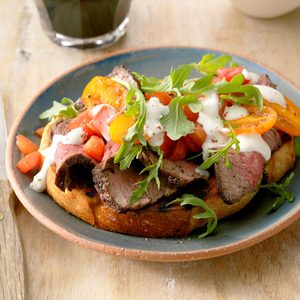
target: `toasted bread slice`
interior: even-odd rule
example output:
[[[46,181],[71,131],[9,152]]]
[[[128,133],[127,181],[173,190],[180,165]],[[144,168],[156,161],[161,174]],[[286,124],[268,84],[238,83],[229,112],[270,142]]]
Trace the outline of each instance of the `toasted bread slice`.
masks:
[[[162,238],[163,237],[181,237],[187,235],[196,229],[204,226],[208,221],[204,219],[197,220],[192,217],[203,210],[197,207],[189,208],[178,206],[173,206],[166,208],[164,203],[159,202],[144,208],[137,211],[129,211],[125,213],[118,213],[112,208],[101,201],[99,196],[87,196],[83,190],[61,191],[55,184],[55,165],[48,169],[47,180],[47,192],[62,208],[84,221],[92,225],[105,230],[138,236]],[[290,140],[282,144],[280,148],[272,154],[272,157],[266,165],[265,170],[268,182],[276,181],[280,179],[287,171],[293,167],[295,160],[294,141]],[[218,219],[227,217],[239,211],[249,203],[256,193],[245,194],[239,202],[229,205],[223,202],[218,191],[215,178],[211,176],[206,187],[206,195],[205,200],[208,206],[215,211]],[[51,142],[50,137],[52,123],[49,123],[44,132],[40,147],[41,149],[49,146]]]

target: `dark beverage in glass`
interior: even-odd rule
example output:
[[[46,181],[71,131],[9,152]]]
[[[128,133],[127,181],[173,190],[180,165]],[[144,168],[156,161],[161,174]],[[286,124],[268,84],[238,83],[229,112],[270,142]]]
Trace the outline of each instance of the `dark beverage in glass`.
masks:
[[[108,46],[116,41],[125,34],[127,23],[128,25],[128,16],[131,0],[36,0],[43,27],[52,40],[61,45],[66,46],[82,47],[101,46]]]

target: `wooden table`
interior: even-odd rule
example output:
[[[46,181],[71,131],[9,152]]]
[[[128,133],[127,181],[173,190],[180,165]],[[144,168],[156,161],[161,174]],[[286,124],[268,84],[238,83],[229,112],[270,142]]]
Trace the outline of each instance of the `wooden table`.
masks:
[[[159,263],[136,261],[98,253],[67,242],[38,223],[20,204],[16,209],[23,242],[26,262],[27,292],[28,299],[300,299],[300,220],[276,236],[251,248],[223,257],[203,261],[184,263]],[[222,49],[248,56],[263,62],[278,70],[300,85],[299,69],[300,53],[300,9],[283,17],[270,20],[260,20],[249,18],[239,13],[225,0],[200,1],[196,0],[133,0],[130,14],[131,22],[126,36],[114,46],[106,50],[86,50],[68,49],[57,46],[46,37],[40,26],[36,9],[32,0],[0,1],[0,76],[1,92],[5,101],[8,129],[25,103],[30,100],[42,86],[68,68],[115,50],[137,47],[178,45],[199,46]]]

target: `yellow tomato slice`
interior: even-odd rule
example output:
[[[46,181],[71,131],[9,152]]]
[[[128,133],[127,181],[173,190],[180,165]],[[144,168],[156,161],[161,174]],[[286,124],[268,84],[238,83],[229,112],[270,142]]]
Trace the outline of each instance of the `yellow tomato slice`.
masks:
[[[134,117],[127,117],[123,115],[120,115],[111,122],[110,127],[110,134],[112,141],[118,144],[122,144],[123,141],[127,133],[129,128],[134,125]]]
[[[271,129],[275,124],[277,120],[277,114],[275,110],[270,107],[266,106],[261,113],[259,110],[257,110],[253,112],[249,115],[238,119],[228,121],[231,126],[232,126],[235,133],[235,134],[254,133],[262,134]]]
[[[286,105],[287,105],[286,109],[293,113],[296,117],[297,115],[299,119],[300,117],[300,108],[289,99],[290,98],[285,97]]]
[[[120,110],[124,109],[126,100],[127,89],[120,84],[109,78],[101,76],[96,76],[87,84],[83,92],[82,96],[82,100],[87,108],[91,108],[99,104],[103,103],[108,104]]]
[[[286,109],[279,105],[280,104],[270,102],[266,100],[264,100],[264,105],[266,105],[266,107],[272,108],[276,111],[278,116],[277,121],[274,126],[276,128],[292,136],[299,136],[300,134],[300,113],[299,116],[297,110],[299,110],[297,106],[293,103],[293,108],[287,101],[287,109]]]

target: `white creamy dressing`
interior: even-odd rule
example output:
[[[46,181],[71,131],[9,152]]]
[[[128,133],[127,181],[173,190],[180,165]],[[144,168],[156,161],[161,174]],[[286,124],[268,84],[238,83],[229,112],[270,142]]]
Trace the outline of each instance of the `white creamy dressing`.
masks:
[[[91,114],[91,115],[96,119],[91,121],[93,122],[97,122],[97,127],[106,141],[110,141],[111,139],[109,131],[109,125],[112,120],[116,114],[116,112],[115,108],[107,104],[99,104],[89,110]]]
[[[85,134],[82,128],[80,127],[72,130],[65,135],[60,135],[58,134],[53,136],[52,145],[47,148],[39,151],[44,156],[44,160],[43,165],[40,171],[34,176],[33,180],[30,185],[31,189],[37,192],[41,192],[45,191],[46,187],[46,182],[47,172],[50,166],[55,163],[55,154],[57,147],[58,143],[78,145],[82,144],[84,142]]]
[[[253,85],[257,88],[258,88],[262,95],[264,99],[265,99],[271,102],[276,103],[280,105],[284,108],[286,108],[286,102],[283,95],[277,90],[271,87],[270,87],[263,85]]]
[[[249,115],[249,113],[247,109],[241,106],[237,105],[233,105],[230,107],[226,106],[223,115],[225,120],[234,120]]]
[[[164,137],[164,132],[165,132],[163,127],[159,120],[163,116],[168,114],[169,112],[169,107],[164,105],[160,103],[159,99],[156,97],[151,97],[147,103],[146,104],[146,119],[144,127],[144,134],[150,138],[148,141],[149,145],[154,147],[158,147],[163,143]]]
[[[246,69],[243,69],[242,74],[244,75],[245,79],[249,80],[250,82],[248,83],[252,84],[256,84],[259,81],[260,75],[256,73],[252,72],[250,72]]]
[[[230,138],[228,136],[229,130],[225,128],[221,119],[219,115],[219,111],[220,105],[218,95],[214,92],[205,96],[201,103],[202,107],[197,121],[202,125],[204,129],[207,134],[206,140],[202,146],[203,152],[203,159],[206,160],[210,154],[210,150],[218,149],[219,148],[223,148],[230,142]],[[270,149],[268,145],[261,136],[260,134],[241,134],[237,136],[238,141],[239,139],[240,144],[239,144],[241,152],[248,152],[255,151],[259,153],[263,156],[266,161],[270,159],[271,155]],[[240,110],[233,106],[233,108],[229,108],[229,113],[230,117],[241,117],[241,114],[245,115],[249,114]]]
[[[226,146],[230,140],[226,133],[224,130],[224,125],[219,115],[220,104],[218,95],[214,92],[213,92],[206,95],[201,101],[201,110],[199,116],[197,120],[203,127],[207,135],[205,142],[202,146],[203,152],[203,159],[206,160],[209,156],[209,151],[218,148],[222,148]]]
[[[269,160],[271,156],[271,151],[268,145],[265,141],[260,134],[252,133],[254,134],[241,134],[236,136],[239,141],[240,152],[250,152],[254,151],[259,153],[264,157],[265,161]],[[233,144],[233,148],[235,148],[234,146]]]
[[[207,170],[204,170],[200,169],[200,168],[199,166],[195,168],[195,172],[202,176],[203,177],[209,178],[210,174]]]

